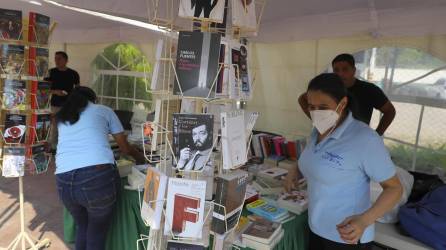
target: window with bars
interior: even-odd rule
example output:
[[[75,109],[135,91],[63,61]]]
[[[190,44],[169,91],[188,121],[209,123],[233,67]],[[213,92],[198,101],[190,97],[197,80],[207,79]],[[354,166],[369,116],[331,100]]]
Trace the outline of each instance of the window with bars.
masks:
[[[106,47],[101,53],[97,55],[92,64],[94,75],[94,88],[98,96],[99,103],[106,105],[115,110],[121,110],[132,111],[135,105],[143,106],[147,110],[151,110],[152,98],[151,94],[146,91],[146,84],[149,79],[151,70],[151,66],[147,61],[145,57],[141,51],[133,45],[125,43],[118,43]]]
[[[369,48],[353,54],[356,61],[357,77],[377,85],[383,89],[396,108],[396,115],[395,119],[384,135],[385,142],[390,151],[392,158],[396,165],[406,169],[445,175],[446,171],[446,62],[420,50],[410,48],[392,47]],[[376,128],[382,115],[375,109],[370,126]]]

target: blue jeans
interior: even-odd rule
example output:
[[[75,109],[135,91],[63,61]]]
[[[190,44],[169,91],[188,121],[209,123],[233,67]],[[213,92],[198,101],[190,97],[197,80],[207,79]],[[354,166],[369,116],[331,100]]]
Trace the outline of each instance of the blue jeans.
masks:
[[[56,175],[57,185],[59,197],[67,209],[73,217],[77,227],[76,234],[76,250],[105,250],[105,245],[107,234],[116,204],[117,197],[120,190],[120,177],[117,169],[114,165],[108,164],[85,167]]]

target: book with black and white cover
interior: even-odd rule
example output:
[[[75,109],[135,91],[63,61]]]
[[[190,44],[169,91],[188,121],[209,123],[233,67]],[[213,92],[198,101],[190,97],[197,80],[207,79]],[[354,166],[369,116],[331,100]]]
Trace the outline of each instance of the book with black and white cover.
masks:
[[[144,221],[149,225],[151,229],[160,229],[161,218],[163,210],[165,194],[167,186],[168,177],[160,171],[153,167],[149,167],[147,170],[146,178],[144,186],[144,194],[142,206],[141,211],[141,216]]]
[[[31,86],[31,108],[34,109],[44,110],[49,109],[50,100],[51,94],[51,84],[50,82],[42,81],[32,81]]]
[[[230,60],[230,64],[231,64],[229,76],[230,78],[230,98],[233,99],[250,100],[252,96],[252,83],[251,76],[249,72],[248,63],[248,46],[240,43],[231,43]]]
[[[3,149],[2,175],[5,177],[17,177],[24,176],[25,168],[25,147],[23,147],[17,146],[19,147],[11,146],[4,146]]]
[[[18,74],[25,73],[24,62],[25,47],[21,45],[0,44],[0,67],[1,65],[0,74],[11,74],[15,75]]]
[[[184,18],[199,19],[222,23],[224,18],[225,4],[225,0],[180,0],[179,7],[179,16]]]
[[[16,144],[21,143],[25,143],[26,139],[26,129],[27,131],[26,122],[26,115],[20,114],[15,114],[7,113],[5,117],[5,125],[3,135],[4,139],[6,143],[12,143]]]
[[[30,47],[29,50],[29,72],[30,76],[33,76],[41,78],[45,77],[48,73],[48,68],[49,50],[46,48]]]
[[[192,238],[202,239],[202,231],[204,223],[204,219],[206,188],[206,181],[193,180],[178,178],[169,178],[168,185],[166,210],[166,214],[164,230],[165,235],[173,235],[177,237]]]
[[[205,246],[197,244],[190,243],[188,242],[172,241],[168,241],[167,246],[167,250],[204,250],[206,249]]]
[[[177,55],[176,66],[176,74],[179,79],[175,79],[174,90],[174,94],[179,95],[203,98],[214,98],[217,79],[219,60],[221,34],[196,32],[181,31],[179,35]]]
[[[296,214],[300,214],[304,212],[308,209],[308,195],[306,190],[302,190],[298,191],[294,190],[289,193],[285,193],[281,194],[281,195],[277,201],[278,206],[288,210],[288,211]]]
[[[232,0],[232,25],[236,27],[239,27],[245,30],[252,31],[256,31],[257,27],[256,5],[255,0]]]
[[[216,186],[216,194],[214,202],[215,203],[214,207],[212,225],[212,231],[213,231],[219,234],[223,234],[236,226],[238,222],[238,219],[242,210],[245,199],[245,195],[247,186],[248,174],[246,171],[236,170],[229,173],[217,176]]]
[[[244,110],[236,110],[238,111],[225,112],[221,113],[222,148],[223,162],[223,169],[229,169],[239,167],[247,162],[247,152],[246,133],[244,119]]]
[[[17,10],[0,9],[0,39],[9,40],[20,40],[22,37],[22,12],[18,10]]]
[[[173,115],[173,149],[177,162],[176,169],[184,171],[203,171],[205,165],[209,162],[213,147],[213,130],[214,116],[207,114],[177,114],[179,113]]]
[[[27,85],[26,81],[17,80],[11,79],[3,79],[4,84],[3,85],[3,91],[2,108],[9,110],[25,110],[27,107]]]
[[[29,147],[28,158],[26,163],[27,165],[27,169],[33,174],[40,174],[46,172],[48,168],[50,158],[49,157],[46,152],[47,146],[48,145],[42,144],[37,144]]]
[[[50,17],[37,13],[31,12],[29,14],[29,24],[28,41],[44,45],[48,44],[49,36]]]

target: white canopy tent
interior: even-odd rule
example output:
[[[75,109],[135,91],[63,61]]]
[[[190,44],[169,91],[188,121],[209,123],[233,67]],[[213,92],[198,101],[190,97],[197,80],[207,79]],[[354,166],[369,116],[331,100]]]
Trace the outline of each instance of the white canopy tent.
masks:
[[[361,35],[369,35],[376,37],[416,36],[446,34],[446,14],[446,0],[338,0],[334,1],[320,0],[307,1],[301,0],[268,0],[262,20],[259,35],[255,40],[261,42],[274,42],[297,41],[324,38]],[[59,24],[54,34],[53,42],[84,43],[119,41],[137,41],[151,39],[157,36],[157,32],[149,31],[126,24],[116,22],[62,8],[43,0],[2,0],[1,7],[6,8],[37,11],[50,16]],[[118,16],[125,16],[137,20],[148,20],[149,0],[56,0],[56,2],[75,7],[106,13],[113,13]]]
[[[253,99],[248,104],[248,108],[261,113],[256,125],[256,129],[282,134],[289,138],[308,134],[311,129],[311,124],[305,115],[297,107],[297,96],[305,91],[308,81],[317,74],[327,70],[333,57],[340,53],[357,53],[364,55],[373,48],[386,47],[416,50],[420,56],[427,55],[436,57],[438,65],[420,69],[410,68],[403,69],[396,66],[394,79],[403,78],[407,81],[418,77],[429,71],[446,65],[446,0],[314,0],[310,1],[298,0],[267,0],[257,37],[251,39],[250,59],[251,71],[255,78]],[[35,5],[28,0],[1,0],[0,8],[20,9],[24,12],[34,11],[48,15],[58,24],[52,38],[50,51],[66,50],[70,57],[70,66],[80,72],[82,84],[94,85],[96,73],[91,64],[95,57],[102,53],[105,48],[117,42],[125,42],[135,44],[152,64],[154,59],[155,41],[162,34],[156,31],[106,19],[72,10],[52,4],[50,0],[34,0]],[[433,105],[415,96],[406,96],[410,99],[393,99],[397,105],[397,117],[385,135],[396,139],[402,145],[409,147],[409,156],[401,157],[410,159],[420,147],[431,148],[432,140],[446,138],[446,99],[436,99]],[[148,23],[149,4],[152,0],[55,0],[57,3],[127,18]],[[389,66],[388,64],[373,72],[376,79],[368,79],[377,83],[386,80],[382,75]],[[435,81],[446,77],[446,71],[442,70],[431,77]],[[435,156],[446,158],[445,152],[434,149]],[[414,168],[418,166],[415,157],[408,164]],[[186,20],[177,18],[176,24],[185,25]],[[414,90],[407,87],[407,92]]]

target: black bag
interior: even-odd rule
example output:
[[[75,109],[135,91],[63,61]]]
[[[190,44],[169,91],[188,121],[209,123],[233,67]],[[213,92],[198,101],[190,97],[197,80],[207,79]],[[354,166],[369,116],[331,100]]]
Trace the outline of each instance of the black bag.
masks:
[[[407,202],[408,203],[412,203],[420,201],[423,197],[424,195],[442,185],[444,185],[444,182],[440,179],[438,175],[434,175],[417,172],[409,171],[414,177],[414,182],[412,190]]]

